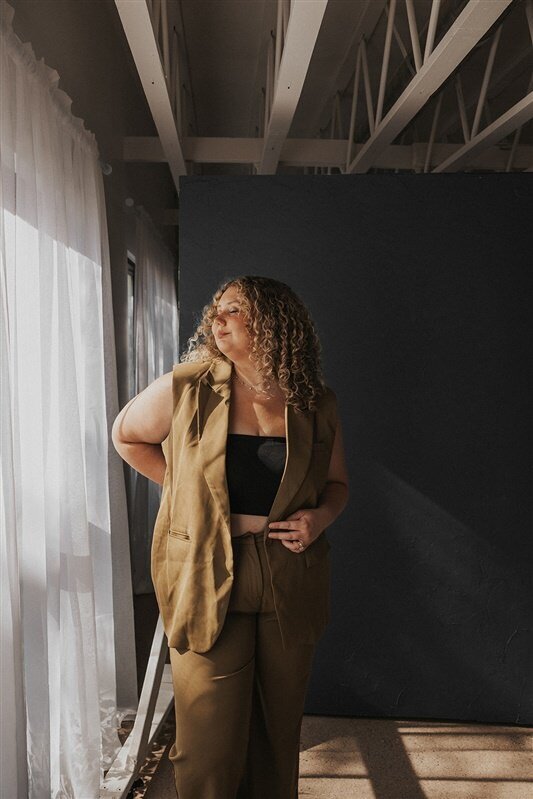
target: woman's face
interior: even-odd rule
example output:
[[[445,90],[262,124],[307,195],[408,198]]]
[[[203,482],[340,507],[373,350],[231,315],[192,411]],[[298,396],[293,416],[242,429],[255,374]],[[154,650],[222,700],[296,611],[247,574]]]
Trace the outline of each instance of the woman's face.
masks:
[[[233,360],[248,354],[250,342],[250,338],[244,322],[237,287],[229,286],[221,296],[217,304],[217,314],[212,323],[212,330],[217,346],[221,352]]]

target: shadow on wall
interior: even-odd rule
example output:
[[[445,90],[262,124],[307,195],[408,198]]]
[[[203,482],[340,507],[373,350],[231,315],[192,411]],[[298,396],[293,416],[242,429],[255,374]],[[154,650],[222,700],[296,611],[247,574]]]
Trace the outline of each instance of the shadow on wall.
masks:
[[[533,718],[531,706],[531,670],[527,666],[531,651],[531,633],[527,623],[531,592],[527,566],[513,548],[499,549],[378,462],[367,462],[354,483],[357,488],[356,528],[342,536],[330,535],[332,564],[332,619],[317,651],[309,693],[314,700],[305,712],[379,717],[451,719],[529,724]],[[321,667],[321,655],[328,651],[328,662],[339,663],[335,674]],[[344,548],[344,535],[350,535],[350,543]]]

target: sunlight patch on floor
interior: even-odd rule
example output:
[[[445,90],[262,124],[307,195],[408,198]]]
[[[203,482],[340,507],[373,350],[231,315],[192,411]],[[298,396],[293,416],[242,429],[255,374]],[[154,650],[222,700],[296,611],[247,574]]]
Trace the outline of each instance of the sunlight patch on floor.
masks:
[[[498,725],[428,722],[312,716],[305,715],[302,728],[300,762],[300,796],[309,799],[402,799],[526,799],[533,794],[533,731],[527,728]]]

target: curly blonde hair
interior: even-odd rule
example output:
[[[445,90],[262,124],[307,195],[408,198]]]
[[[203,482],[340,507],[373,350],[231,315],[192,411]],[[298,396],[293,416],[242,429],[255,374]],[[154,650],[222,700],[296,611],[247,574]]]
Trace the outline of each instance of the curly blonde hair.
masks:
[[[192,362],[218,360],[224,357],[218,348],[212,331],[212,324],[217,315],[216,306],[223,293],[231,286],[237,287],[244,323],[250,337],[250,359],[262,378],[261,388],[268,393],[275,381],[284,395],[285,401],[299,411],[315,410],[318,400],[326,390],[320,361],[321,345],[308,309],[291,288],[287,284],[271,278],[252,275],[243,275],[226,281],[219,285],[211,301],[203,307],[200,320],[194,333],[188,340],[186,350],[180,362]]]

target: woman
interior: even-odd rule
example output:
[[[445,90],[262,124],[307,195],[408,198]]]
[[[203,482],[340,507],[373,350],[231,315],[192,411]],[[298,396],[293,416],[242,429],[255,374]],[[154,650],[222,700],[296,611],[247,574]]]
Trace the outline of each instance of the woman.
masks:
[[[323,532],[342,511],[348,499],[348,480],[334,392],[323,383],[319,362],[320,345],[307,309],[287,284],[265,277],[242,276],[222,284],[209,304],[181,362],[129,402],[114,421],[113,442],[123,458],[141,473],[164,486],[152,544],[152,576],[170,650],[175,699],[176,739],[168,755],[173,763],[179,799],[296,799],[298,790],[299,740],[307,685],[316,643],[329,619],[329,544]]]

